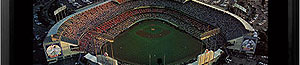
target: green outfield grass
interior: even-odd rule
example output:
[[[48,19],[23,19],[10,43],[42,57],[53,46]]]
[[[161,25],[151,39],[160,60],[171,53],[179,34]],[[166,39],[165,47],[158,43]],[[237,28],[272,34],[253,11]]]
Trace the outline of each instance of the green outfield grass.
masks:
[[[196,58],[198,54],[204,51],[203,44],[202,42],[185,33],[181,31],[180,31],[173,26],[168,23],[161,20],[153,19],[149,20],[145,20],[137,23],[133,26],[122,33],[116,38],[112,44],[113,48],[113,50],[114,58],[127,62],[135,63],[140,64],[149,64],[151,61],[151,65],[157,65],[157,59],[160,58],[167,64],[179,63],[183,61],[187,61],[187,60],[192,58]]]

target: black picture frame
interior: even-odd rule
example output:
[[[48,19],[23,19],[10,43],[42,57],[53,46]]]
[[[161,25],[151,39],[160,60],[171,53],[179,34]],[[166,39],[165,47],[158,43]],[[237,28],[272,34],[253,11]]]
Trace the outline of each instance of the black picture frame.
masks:
[[[289,49],[288,54],[289,54],[288,57],[288,61],[289,65],[299,65],[299,0],[289,0],[288,3],[288,44],[289,42],[288,47],[288,51]]]

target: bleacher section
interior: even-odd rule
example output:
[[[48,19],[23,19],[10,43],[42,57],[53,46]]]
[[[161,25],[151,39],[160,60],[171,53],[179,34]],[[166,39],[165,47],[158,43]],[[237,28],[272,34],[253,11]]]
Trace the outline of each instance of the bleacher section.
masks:
[[[149,8],[144,8],[142,9],[135,9],[131,11],[128,11],[119,15],[120,16],[115,17],[112,19],[106,22],[104,22],[88,32],[88,34],[86,34],[81,38],[83,39],[91,39],[90,36],[95,37],[99,37],[107,39],[113,39],[119,34],[130,27],[136,21],[144,19],[157,18],[165,19],[172,22],[169,23],[172,23],[180,29],[187,32],[188,33],[197,38],[200,39],[200,35],[206,30],[208,30],[214,28],[212,25],[211,28],[203,28],[205,27],[209,27],[209,25],[205,24],[207,25],[198,22],[185,16],[177,14],[177,15],[174,13],[179,13],[174,11],[165,9]],[[88,48],[93,52],[93,48],[87,47]],[[105,43],[97,43],[95,44],[100,44],[100,46]],[[86,47],[86,44],[83,44],[82,47]],[[194,26],[193,25],[194,22],[196,26]],[[201,28],[196,28],[196,27],[200,27]],[[92,35],[89,34],[92,33]],[[85,37],[86,35],[87,37],[87,38]],[[183,21],[185,22],[180,22]],[[199,26],[196,25],[201,25]],[[98,36],[101,35],[103,36]],[[86,40],[82,40],[84,41]],[[92,41],[91,43],[93,43]],[[91,46],[93,46],[92,44]],[[126,15],[128,16],[125,16]],[[190,23],[192,24],[189,24]],[[120,27],[122,28],[119,28]]]

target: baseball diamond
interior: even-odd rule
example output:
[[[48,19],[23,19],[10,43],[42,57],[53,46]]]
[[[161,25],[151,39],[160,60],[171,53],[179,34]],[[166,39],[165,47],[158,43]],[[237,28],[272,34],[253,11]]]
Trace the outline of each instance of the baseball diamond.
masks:
[[[112,43],[113,45],[114,52],[114,57],[118,59],[119,60],[125,60],[130,63],[145,64],[149,64],[149,58],[150,60],[152,65],[158,64],[156,62],[156,60],[160,58],[165,60],[166,65],[167,64],[174,63],[182,61],[186,61],[194,57],[198,57],[197,56],[199,53],[196,52],[203,52],[204,50],[203,42],[200,41],[187,34],[183,31],[181,31],[170,24],[169,24],[164,21],[156,19],[152,19],[148,20],[144,20],[140,22],[139,22],[130,28],[129,29],[129,30],[122,33],[116,38],[114,43]]]

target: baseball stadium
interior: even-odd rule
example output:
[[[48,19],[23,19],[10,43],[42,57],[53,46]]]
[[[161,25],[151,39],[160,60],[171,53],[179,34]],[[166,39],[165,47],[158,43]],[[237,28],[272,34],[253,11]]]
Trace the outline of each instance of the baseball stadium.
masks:
[[[212,64],[212,62],[217,62],[218,58],[223,52],[221,48],[229,41],[249,34],[254,31],[253,27],[250,24],[240,17],[234,14],[224,10],[196,0],[109,0],[107,1],[94,3],[77,10],[76,13],[69,15],[58,21],[49,31],[43,43],[44,50],[48,64],[53,64],[63,62],[59,60],[65,60],[74,57],[78,57],[74,60],[81,60],[80,64],[87,65],[142,65],[174,65],[189,64],[193,65]]]

